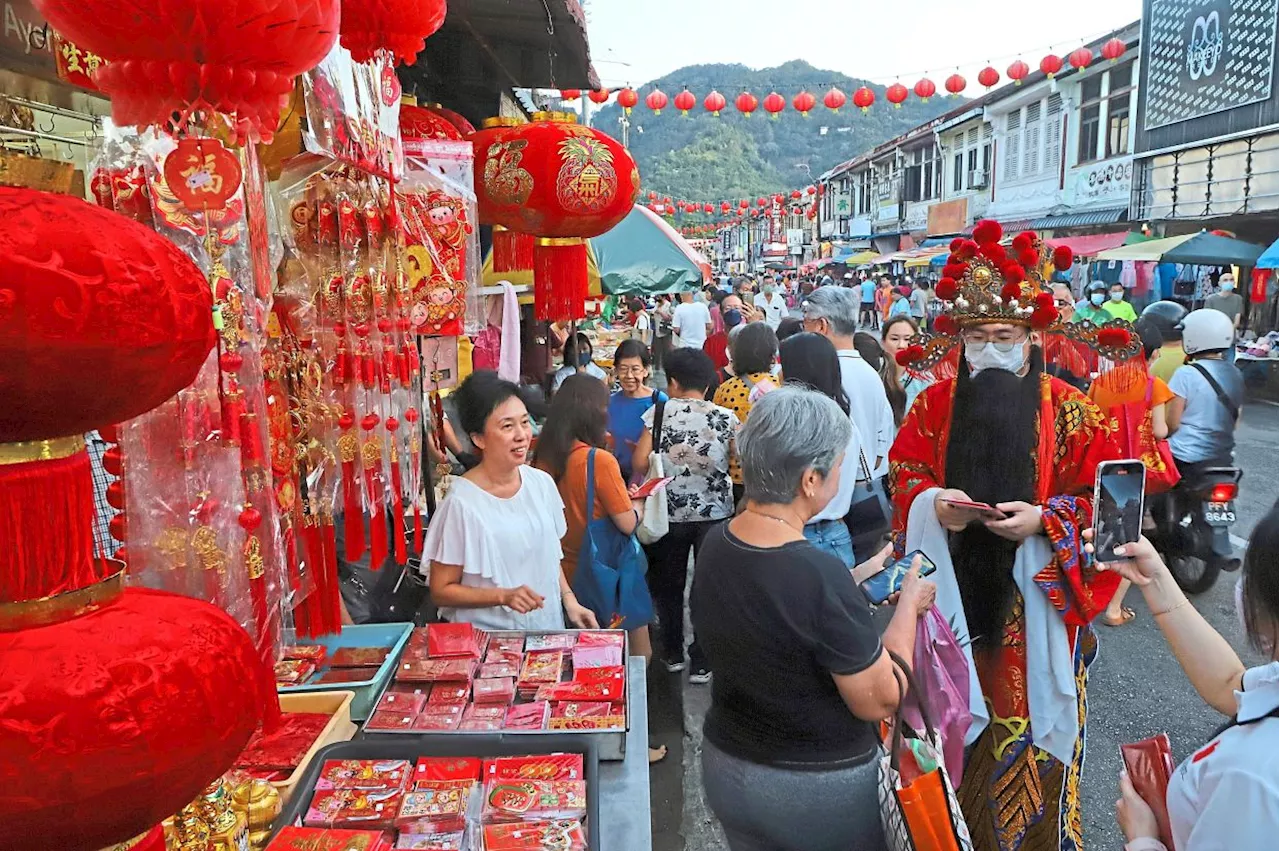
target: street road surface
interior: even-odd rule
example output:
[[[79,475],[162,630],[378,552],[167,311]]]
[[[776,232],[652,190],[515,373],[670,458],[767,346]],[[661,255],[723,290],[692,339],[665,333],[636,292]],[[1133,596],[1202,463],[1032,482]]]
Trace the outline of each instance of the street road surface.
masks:
[[[1201,701],[1175,661],[1137,590],[1131,590],[1127,599],[1138,619],[1119,629],[1098,624],[1100,652],[1090,672],[1087,753],[1083,783],[1084,848],[1100,850],[1122,848],[1123,841],[1113,818],[1120,769],[1119,746],[1164,731],[1170,736],[1176,761],[1182,761],[1228,721]],[[702,719],[709,703],[709,686],[689,686],[684,674],[669,674],[655,668],[650,677],[654,702],[653,739],[672,748],[667,764],[653,768],[654,851],[723,851],[728,848],[703,799],[698,762]],[[1277,499],[1278,463],[1277,408],[1274,401],[1252,401],[1245,405],[1237,437],[1236,461],[1245,471],[1234,530],[1241,548],[1256,523]],[[1233,589],[1239,573],[1221,575],[1212,589],[1192,600],[1201,613],[1237,649],[1247,666],[1263,661],[1247,645],[1235,612]],[[672,702],[680,698],[683,712],[677,712]],[[683,772],[675,770],[675,761],[683,762]],[[683,716],[684,738],[677,725]]]

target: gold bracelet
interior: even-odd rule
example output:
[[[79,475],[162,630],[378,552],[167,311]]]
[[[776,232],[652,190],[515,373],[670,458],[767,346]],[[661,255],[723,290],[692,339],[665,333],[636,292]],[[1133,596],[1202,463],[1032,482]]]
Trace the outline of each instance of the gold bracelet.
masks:
[[[1181,608],[1189,603],[1189,598],[1184,597],[1182,601],[1163,611],[1153,613],[1153,617],[1157,617],[1168,614]]]

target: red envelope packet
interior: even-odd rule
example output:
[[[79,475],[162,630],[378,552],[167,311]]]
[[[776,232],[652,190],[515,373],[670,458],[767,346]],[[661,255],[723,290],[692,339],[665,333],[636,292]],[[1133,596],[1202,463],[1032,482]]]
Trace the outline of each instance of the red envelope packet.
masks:
[[[526,653],[530,652],[552,650],[565,650],[570,649],[576,644],[576,638],[574,632],[566,632],[562,633],[536,634],[526,636],[524,647]]]
[[[614,646],[621,648],[625,647],[624,631],[619,630],[584,630],[576,633],[576,647],[593,646]]]
[[[463,851],[465,836],[465,830],[450,831],[421,834],[401,833],[397,839],[393,851],[400,851],[400,849],[411,849],[415,851]]]
[[[284,659],[275,663],[274,672],[277,686],[288,686],[302,684],[317,671],[316,663],[308,660],[292,659]]]
[[[384,710],[380,710],[373,713],[366,723],[365,729],[369,731],[392,730],[406,730],[411,729],[417,716],[415,713],[403,713]]]
[[[566,780],[580,780],[584,778],[584,761],[581,754],[559,753],[516,757],[500,757],[485,761],[484,780],[541,780],[545,781]]]
[[[383,837],[379,831],[365,830],[350,830],[308,827],[287,826],[267,845],[265,851],[370,851],[379,847]]]
[[[483,831],[485,851],[586,851],[587,847],[585,833],[580,822],[575,819],[543,822],[521,822],[485,825]]]
[[[488,679],[507,677],[514,678],[519,677],[522,659],[518,654],[513,660],[506,660],[495,662],[487,661],[480,666],[477,673],[477,678]]]
[[[352,667],[380,667],[390,653],[389,649],[384,647],[344,647],[335,650],[330,658],[330,666],[335,668]]]
[[[424,704],[428,697],[433,684],[429,683],[399,682],[393,681],[387,688],[386,693],[411,694],[423,695]]]
[[[509,780],[496,779],[486,781],[482,814],[482,821],[486,823],[564,819],[582,819],[586,813],[586,783],[582,780],[549,781],[543,780]]]
[[[502,719],[496,719],[480,717],[464,717],[462,721],[458,724],[457,730],[461,732],[489,732],[504,730]]]
[[[394,713],[411,714],[419,714],[428,701],[428,694],[421,692],[401,692],[388,690],[378,703],[375,711],[386,711]]]
[[[314,827],[360,827],[384,829],[392,827],[399,810],[404,791],[398,789],[335,789],[315,791],[304,819],[304,825]]]
[[[1172,756],[1170,742],[1166,734],[1162,733],[1131,744],[1121,744],[1120,749],[1125,768],[1138,794],[1151,808],[1156,818],[1161,841],[1169,851],[1174,851],[1170,822],[1167,807],[1167,788],[1175,767]]]
[[[541,730],[546,729],[550,711],[550,705],[544,701],[508,707],[504,721],[504,728],[511,730]]]
[[[466,657],[456,659],[434,659],[423,661],[415,661],[401,662],[397,674],[397,680],[409,682],[470,682],[475,661]]]
[[[476,679],[473,684],[473,699],[476,704],[509,704],[514,700],[515,692],[515,681],[509,677],[490,679]]]
[[[552,718],[575,717],[606,716],[613,714],[612,710],[613,704],[606,702],[556,702],[552,708]]]
[[[465,825],[465,817],[474,781],[432,781],[418,782],[416,790],[405,793],[395,823],[402,827],[411,823],[428,822],[438,825],[456,823],[460,829]]]
[[[381,788],[396,789],[404,787],[412,773],[414,766],[407,760],[325,760],[314,788],[320,790],[344,788],[358,788],[368,789]]]
[[[270,734],[263,734],[261,730],[255,733],[235,762],[235,767],[253,770],[284,770],[291,771],[297,767],[331,719],[330,715],[323,713],[283,713],[279,727]]]
[[[321,665],[327,654],[327,649],[320,645],[287,645],[282,648],[282,658],[287,659],[311,661],[317,665]]]
[[[417,760],[413,775],[413,782],[416,789],[420,783],[443,781],[479,781],[483,765],[479,758],[463,757],[422,757]]]
[[[427,704],[431,706],[446,704],[463,704],[467,702],[470,690],[466,685],[459,685],[451,683],[437,683],[432,689]]]
[[[519,680],[523,684],[535,684],[554,683],[560,681],[564,659],[564,654],[562,650],[532,651],[525,656]]]
[[[412,725],[413,730],[432,730],[441,731],[456,730],[462,719],[462,705],[439,705],[435,707],[429,707],[415,719]],[[457,710],[455,711],[432,711],[434,710]]]
[[[575,647],[572,651],[572,663],[575,673],[582,670],[589,669],[611,667],[617,667],[622,665],[622,648],[614,646],[599,646],[590,645]]]
[[[606,716],[556,717],[549,719],[548,730],[626,730],[626,716],[620,713]]]
[[[332,668],[325,671],[319,676],[312,680],[312,684],[323,684],[368,682],[375,679],[379,670],[379,667],[347,667],[345,668]]]
[[[435,623],[427,626],[427,641],[430,654],[433,658],[454,657],[479,657],[479,637],[475,628],[469,623]]]
[[[476,718],[495,719],[501,722],[505,718],[508,707],[503,705],[491,704],[473,704],[466,705],[463,714],[464,719]]]
[[[574,680],[542,686],[538,690],[536,696],[537,700],[564,701],[591,701],[614,702],[622,700],[625,693],[625,669],[616,667],[609,668],[589,668],[576,672]]]

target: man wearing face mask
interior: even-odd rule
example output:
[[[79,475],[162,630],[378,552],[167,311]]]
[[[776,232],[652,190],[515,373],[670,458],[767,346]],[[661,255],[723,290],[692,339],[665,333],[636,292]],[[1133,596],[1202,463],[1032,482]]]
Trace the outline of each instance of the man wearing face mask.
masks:
[[[1103,307],[1107,300],[1107,287],[1106,282],[1095,280],[1087,286],[1084,300],[1076,303],[1074,311],[1069,321],[1076,322],[1087,321],[1095,325],[1100,325],[1110,320],[1111,316]]]
[[[890,453],[896,557],[920,549],[936,564],[937,604],[972,659],[969,692],[972,721],[965,743],[972,747],[958,794],[977,851],[1080,847],[1079,778],[1083,765],[1086,672],[1097,645],[1088,623],[1105,609],[1117,585],[1116,577],[1097,571],[1084,554],[1080,532],[1090,524],[1090,500],[1097,463],[1118,456],[1106,417],[1084,394],[1045,371],[1042,341],[1065,328],[1042,271],[1051,253],[1034,233],[1019,234],[1009,250],[1000,245],[1002,228],[989,220],[975,227],[972,240],[957,239],[936,292],[944,307],[934,326],[939,338],[905,350],[900,357],[920,370],[953,363],[950,356],[959,347],[958,373],[924,389],[907,415]],[[1141,354],[1124,333],[1114,329],[1106,338],[1111,358]],[[1071,265],[1069,252],[1053,252],[1054,266]]]
[[[1108,299],[1103,306],[1104,310],[1108,313],[1110,318],[1118,318],[1130,322],[1136,321],[1137,315],[1132,305],[1125,300],[1126,290],[1122,283],[1117,282],[1110,285]]]
[[[787,310],[784,296],[778,293],[775,279],[768,274],[763,280],[761,292],[754,297],[754,306],[762,314],[764,322],[772,329],[776,331],[783,318],[787,315]]]

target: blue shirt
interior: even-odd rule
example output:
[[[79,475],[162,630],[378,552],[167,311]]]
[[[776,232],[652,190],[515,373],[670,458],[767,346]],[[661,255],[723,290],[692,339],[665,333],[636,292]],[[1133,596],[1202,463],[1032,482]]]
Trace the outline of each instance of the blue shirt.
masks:
[[[861,293],[861,301],[865,303],[874,303],[875,283],[869,279],[860,283]]]
[[[635,446],[644,430],[643,416],[654,404],[653,394],[639,398],[627,397],[623,391],[618,391],[611,394],[608,406],[608,429],[613,438],[614,445],[613,453],[619,464],[624,480],[630,481],[632,474],[632,459]],[[666,402],[668,398],[665,393],[657,392],[657,400]]]
[[[1191,365],[1184,364],[1175,371],[1169,385],[1171,391],[1185,400],[1185,408],[1178,428],[1169,436],[1169,446],[1177,460],[1191,463],[1230,458],[1234,447],[1235,423],[1207,380]],[[1198,361],[1208,371],[1239,410],[1244,398],[1243,378],[1235,366],[1222,360],[1205,359]]]

